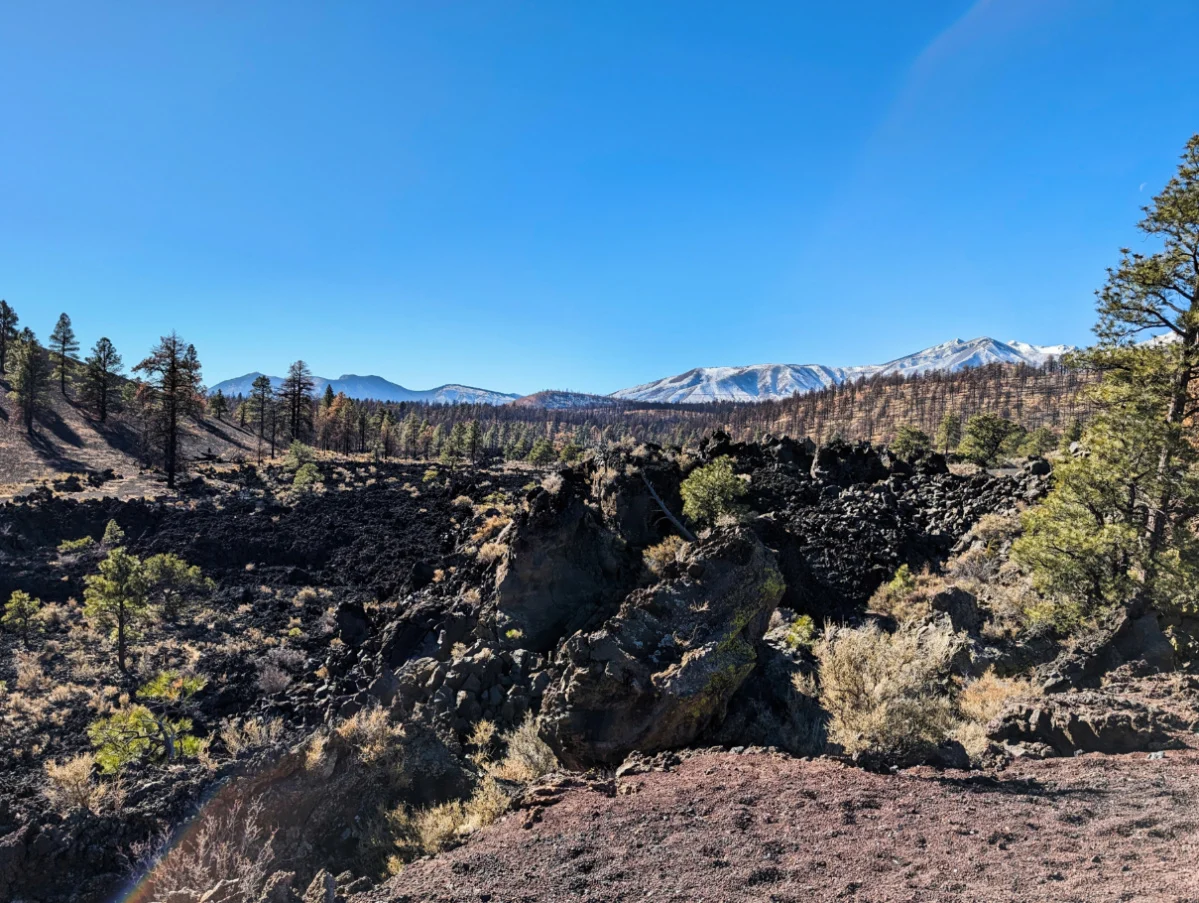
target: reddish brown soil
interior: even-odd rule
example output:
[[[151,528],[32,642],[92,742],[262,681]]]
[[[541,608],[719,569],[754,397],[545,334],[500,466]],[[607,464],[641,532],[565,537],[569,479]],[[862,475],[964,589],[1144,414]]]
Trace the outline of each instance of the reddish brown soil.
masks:
[[[355,903],[417,903],[421,901],[804,901],[1087,901],[1199,901],[1199,751],[1187,749],[1152,760],[1144,754],[1017,762],[999,775],[919,769],[892,776],[873,774],[829,760],[804,761],[767,754],[706,753],[689,758],[672,771],[623,778],[616,797],[581,788],[568,791],[530,828],[528,811],[516,811],[456,850],[411,864],[393,881],[356,899]]]

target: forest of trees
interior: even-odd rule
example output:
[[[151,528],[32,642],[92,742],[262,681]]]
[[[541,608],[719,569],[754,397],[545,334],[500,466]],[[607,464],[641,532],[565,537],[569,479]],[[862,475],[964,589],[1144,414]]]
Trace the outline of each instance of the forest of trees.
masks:
[[[544,408],[527,405],[436,405],[412,402],[390,403],[352,399],[327,389],[319,399],[311,398],[312,375],[300,360],[276,392],[265,377],[248,396],[209,398],[210,410],[229,411],[235,422],[259,436],[262,454],[271,454],[295,439],[322,449],[342,453],[430,459],[502,455],[506,459],[543,461],[576,455],[581,449],[610,444],[648,441],[664,445],[691,446],[718,428],[739,440],[754,440],[768,434],[809,437],[819,442],[836,437],[891,443],[905,430],[942,440],[928,443],[946,451],[956,447],[970,418],[986,412],[1018,427],[1012,435],[1076,433],[1091,414],[1082,390],[1091,379],[1089,373],[1052,362],[1041,367],[999,365],[913,377],[877,377],[775,402],[676,405],[624,402],[577,408]]]
[[[1084,388],[1094,377],[1087,371],[1052,362],[1040,367],[997,364],[950,373],[937,372],[915,377],[877,376],[786,399],[752,403],[722,402],[698,405],[673,405],[610,400],[592,407],[543,408],[529,403],[511,405],[398,403],[353,399],[328,389],[318,395],[312,371],[302,359],[293,363],[279,386],[266,377],[257,378],[248,396],[204,392],[196,349],[172,332],[127,374],[120,354],[108,337],[100,337],[81,361],[70,317],[64,312],[57,321],[44,348],[8,303],[0,300],[0,371],[29,431],[34,429],[39,409],[51,404],[51,391],[68,397],[102,424],[115,413],[138,432],[145,460],[163,467],[172,486],[180,465],[178,443],[183,422],[203,416],[240,428],[259,462],[277,456],[295,440],[334,453],[468,461],[495,456],[538,463],[575,457],[585,448],[622,443],[654,442],[662,445],[691,446],[718,428],[745,442],[769,434],[809,437],[819,443],[835,437],[955,449],[970,418],[985,412],[1016,426],[1006,434],[1012,451],[1025,434],[1039,434],[1041,446],[1064,432],[1077,433],[1093,412]]]

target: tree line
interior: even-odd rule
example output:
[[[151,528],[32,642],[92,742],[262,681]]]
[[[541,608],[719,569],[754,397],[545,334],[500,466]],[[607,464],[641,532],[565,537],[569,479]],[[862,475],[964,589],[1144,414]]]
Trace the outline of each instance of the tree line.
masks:
[[[187,419],[201,415],[206,407],[197,350],[174,332],[162,337],[147,356],[132,367],[134,378],[125,375],[123,359],[109,337],[100,337],[82,361],[78,356],[80,345],[68,313],[61,313],[44,347],[30,327],[19,328],[19,315],[7,301],[0,299],[0,377],[9,383],[9,395],[20,411],[25,430],[32,435],[39,416],[51,407],[50,394],[56,390],[62,397],[78,404],[101,424],[118,411],[131,411],[142,426],[143,440],[161,462],[170,488],[174,487],[181,462],[180,437]]]

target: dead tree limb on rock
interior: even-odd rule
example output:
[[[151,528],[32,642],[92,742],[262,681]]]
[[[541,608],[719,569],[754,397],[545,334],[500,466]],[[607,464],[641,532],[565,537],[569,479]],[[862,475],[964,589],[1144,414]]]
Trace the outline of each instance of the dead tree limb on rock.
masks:
[[[641,475],[644,483],[652,498],[664,514],[688,542],[697,542],[696,538],[672,512],[667,507],[659,496],[643,471]]]

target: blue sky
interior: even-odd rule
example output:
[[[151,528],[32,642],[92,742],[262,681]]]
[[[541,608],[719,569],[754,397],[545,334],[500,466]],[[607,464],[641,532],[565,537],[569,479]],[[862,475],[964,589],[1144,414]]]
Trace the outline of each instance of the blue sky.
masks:
[[[132,363],[172,327],[197,345],[209,383],[256,369],[276,373],[301,356],[322,376],[374,372],[416,389],[453,381],[520,393],[551,387],[606,392],[698,366],[769,362],[852,364],[882,361],[949,338],[985,335],[1043,343],[1088,341],[1094,291],[1122,245],[1135,244],[1138,209],[1169,175],[1186,138],[1199,128],[1199,75],[1194,52],[1199,6],[1191,0],[992,0],[981,2],[564,2],[70,2],[14,0],[0,9],[0,293],[43,338],[64,309],[87,344],[106,333]]]

